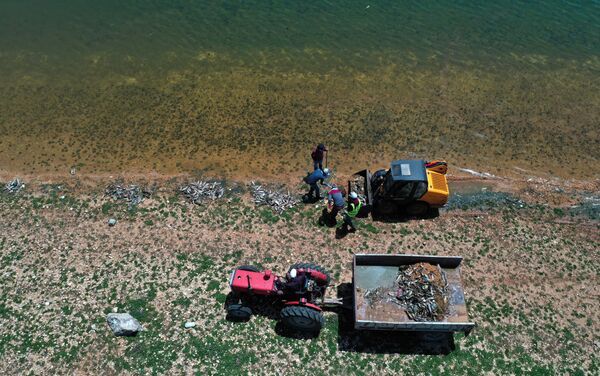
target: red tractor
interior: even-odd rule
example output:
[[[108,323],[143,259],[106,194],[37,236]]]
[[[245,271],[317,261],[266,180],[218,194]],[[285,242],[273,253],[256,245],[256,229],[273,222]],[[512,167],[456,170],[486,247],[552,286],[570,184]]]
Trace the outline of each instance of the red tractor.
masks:
[[[318,333],[324,325],[324,319],[321,307],[324,303],[325,292],[330,281],[330,276],[324,268],[310,263],[298,263],[291,266],[286,276],[277,276],[270,270],[261,271],[253,266],[241,266],[232,272],[230,279],[231,292],[227,305],[228,318],[237,321],[248,321],[253,313],[253,302],[261,298],[267,298],[272,299],[274,303],[281,303],[282,308],[277,315],[284,326],[292,331],[308,333]]]

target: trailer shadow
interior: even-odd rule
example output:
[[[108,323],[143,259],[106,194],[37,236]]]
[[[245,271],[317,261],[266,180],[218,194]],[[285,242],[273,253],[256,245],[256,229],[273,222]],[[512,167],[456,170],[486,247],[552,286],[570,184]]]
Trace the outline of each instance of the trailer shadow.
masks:
[[[346,309],[337,309],[338,319],[338,351],[369,353],[396,354],[447,355],[455,349],[454,337],[452,333],[439,332],[408,332],[385,330],[355,330],[354,325],[354,316],[353,309],[347,309],[353,306],[352,297],[352,283],[347,283],[337,286],[338,297],[344,300]]]

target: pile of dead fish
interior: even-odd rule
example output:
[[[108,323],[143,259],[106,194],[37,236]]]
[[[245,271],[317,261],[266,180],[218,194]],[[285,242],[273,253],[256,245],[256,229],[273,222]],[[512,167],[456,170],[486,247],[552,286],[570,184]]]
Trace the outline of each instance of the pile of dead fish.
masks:
[[[445,273],[439,265],[434,265],[426,263],[418,263],[412,265],[401,267],[398,274],[396,281],[398,289],[396,293],[397,303],[404,309],[411,320],[418,321],[438,321],[442,319],[447,310],[448,302],[448,286]]]
[[[19,178],[15,178],[4,185],[4,191],[8,192],[9,193],[16,193],[18,192],[25,187],[25,185]]]
[[[187,199],[196,204],[200,204],[207,200],[215,200],[222,197],[224,194],[225,190],[223,186],[220,182],[216,182],[196,181],[198,182],[193,182],[185,186],[180,187],[179,190]]]
[[[128,203],[130,208],[136,206],[144,200],[142,199],[149,197],[151,193],[147,190],[143,189],[136,185],[122,186],[118,184],[110,184],[105,190],[105,195],[111,197],[116,200],[126,200]]]
[[[366,195],[364,189],[364,177],[360,176],[355,176],[354,175],[353,180],[350,181],[351,187],[351,191],[352,191],[356,192],[358,196],[361,201],[365,202],[366,198]]]
[[[288,192],[285,192],[270,190],[259,184],[251,181],[251,190],[255,204],[261,206],[270,206],[276,213],[281,214],[286,210],[295,206],[298,202],[297,198]]]

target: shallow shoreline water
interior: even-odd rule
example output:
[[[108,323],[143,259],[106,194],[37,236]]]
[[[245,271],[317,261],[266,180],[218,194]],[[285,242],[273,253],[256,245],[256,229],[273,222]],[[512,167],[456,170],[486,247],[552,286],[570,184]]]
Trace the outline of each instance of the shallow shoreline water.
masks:
[[[202,171],[231,178],[273,177],[281,175],[302,175],[309,166],[310,148],[322,141],[332,148],[330,163],[342,173],[389,164],[389,160],[402,158],[447,159],[451,165],[508,176],[518,168],[533,175],[591,179],[599,176],[600,51],[594,41],[600,39],[599,7],[547,2],[544,7],[518,3],[426,5],[383,1],[368,7],[358,0],[337,3],[283,2],[274,5],[261,2],[160,2],[141,5],[135,2],[75,2],[60,6],[34,0],[0,4],[0,143],[0,168],[19,174],[61,173],[75,166],[89,174],[147,173],[178,174]]]

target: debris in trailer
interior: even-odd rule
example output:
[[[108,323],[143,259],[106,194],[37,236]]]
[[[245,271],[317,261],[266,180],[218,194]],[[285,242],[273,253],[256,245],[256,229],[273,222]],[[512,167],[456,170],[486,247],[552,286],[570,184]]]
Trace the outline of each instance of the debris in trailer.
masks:
[[[298,203],[298,199],[288,192],[274,191],[270,190],[259,184],[251,181],[251,188],[254,201],[256,205],[263,206],[270,206],[273,210],[279,214],[281,214],[286,210],[291,208]]]
[[[116,200],[126,200],[129,204],[129,208],[136,206],[142,202],[144,198],[150,197],[151,193],[147,190],[143,189],[136,185],[130,185],[126,187],[118,184],[111,184],[106,188],[105,193],[106,196],[109,196]]]
[[[215,200],[221,198],[224,194],[225,190],[223,186],[220,182],[215,182],[197,181],[189,184],[185,186],[180,187],[179,191],[189,200],[193,203],[200,204],[208,200]]]
[[[14,178],[14,179],[5,184],[4,190],[9,193],[17,193],[26,186],[25,185],[19,178]]]
[[[400,267],[393,287],[379,287],[366,290],[363,297],[369,306],[374,306],[381,302],[392,303],[403,309],[410,320],[421,322],[428,321],[441,321],[447,312],[448,304],[448,285],[445,273],[440,266],[427,263],[419,263]]]
[[[442,320],[447,310],[448,304],[448,284],[446,278],[445,273],[439,265],[434,265],[427,263],[419,263],[401,267],[396,280],[397,286],[396,298],[399,305],[406,310],[407,315],[411,320],[418,321],[437,321]]]
[[[360,176],[354,176],[353,178],[350,182],[351,191],[353,191],[357,193],[358,197],[362,202],[366,202],[366,194],[364,188],[364,177]]]

